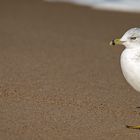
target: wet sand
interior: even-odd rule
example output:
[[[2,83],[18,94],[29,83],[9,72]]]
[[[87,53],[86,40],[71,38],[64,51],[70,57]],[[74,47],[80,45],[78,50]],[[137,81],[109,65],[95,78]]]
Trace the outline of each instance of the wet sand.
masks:
[[[140,14],[135,14],[101,11],[97,11],[87,7],[83,7],[66,4],[53,4],[37,1],[25,1],[15,2],[6,1],[0,3],[0,16],[1,20],[0,25],[0,139],[5,140],[82,140],[135,140],[140,138],[140,130],[127,129],[124,125],[131,125],[140,124],[140,109],[135,108],[140,105],[140,94],[133,90],[126,82],[122,75],[119,62],[119,58],[123,47],[109,47],[108,42],[115,37],[120,37],[126,30],[132,27],[136,27],[140,25]]]

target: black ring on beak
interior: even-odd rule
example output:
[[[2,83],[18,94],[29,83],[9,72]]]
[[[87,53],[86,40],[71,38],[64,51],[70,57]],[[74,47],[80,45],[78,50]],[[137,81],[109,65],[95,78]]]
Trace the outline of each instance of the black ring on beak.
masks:
[[[115,45],[115,41],[113,39],[112,41],[112,45]]]

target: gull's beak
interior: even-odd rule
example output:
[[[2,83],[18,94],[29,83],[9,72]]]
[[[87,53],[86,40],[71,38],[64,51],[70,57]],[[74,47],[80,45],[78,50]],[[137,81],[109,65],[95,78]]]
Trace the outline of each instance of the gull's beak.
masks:
[[[122,41],[119,39],[115,39],[111,41],[110,43],[111,47],[113,45],[123,45],[123,41]]]

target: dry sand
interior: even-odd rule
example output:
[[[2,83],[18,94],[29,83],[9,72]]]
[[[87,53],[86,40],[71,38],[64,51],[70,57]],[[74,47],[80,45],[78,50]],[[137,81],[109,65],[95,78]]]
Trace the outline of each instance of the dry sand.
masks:
[[[135,14],[100,11],[93,10],[89,8],[65,4],[50,4],[39,1],[22,1],[18,2],[10,1],[0,2],[0,88],[0,140],[132,140],[136,140],[140,138],[140,131],[125,128],[126,124],[131,125],[140,124],[140,109],[136,109],[136,106],[140,106],[140,93],[135,92],[126,82],[122,75],[119,62],[119,58],[123,47],[109,47],[108,42],[115,37],[120,37],[128,28],[140,26],[140,14]]]

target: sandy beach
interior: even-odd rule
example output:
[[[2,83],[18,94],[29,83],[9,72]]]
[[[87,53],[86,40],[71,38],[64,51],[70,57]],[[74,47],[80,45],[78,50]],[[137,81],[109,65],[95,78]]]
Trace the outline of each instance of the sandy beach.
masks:
[[[109,41],[117,37],[121,37],[126,30],[132,27],[139,27],[140,23],[140,14],[103,11],[98,11],[87,7],[83,7],[70,4],[50,3],[40,1],[42,0],[29,1],[20,1],[20,2],[8,0],[4,2],[0,2],[0,16],[1,20],[0,25],[0,139],[3,140],[132,140],[136,140],[140,138],[140,130],[127,129],[124,125],[136,125],[140,124],[140,109],[135,108],[140,105],[140,94],[132,89],[126,82],[121,72],[120,65],[120,54],[124,48],[120,46],[118,47],[109,47]]]

